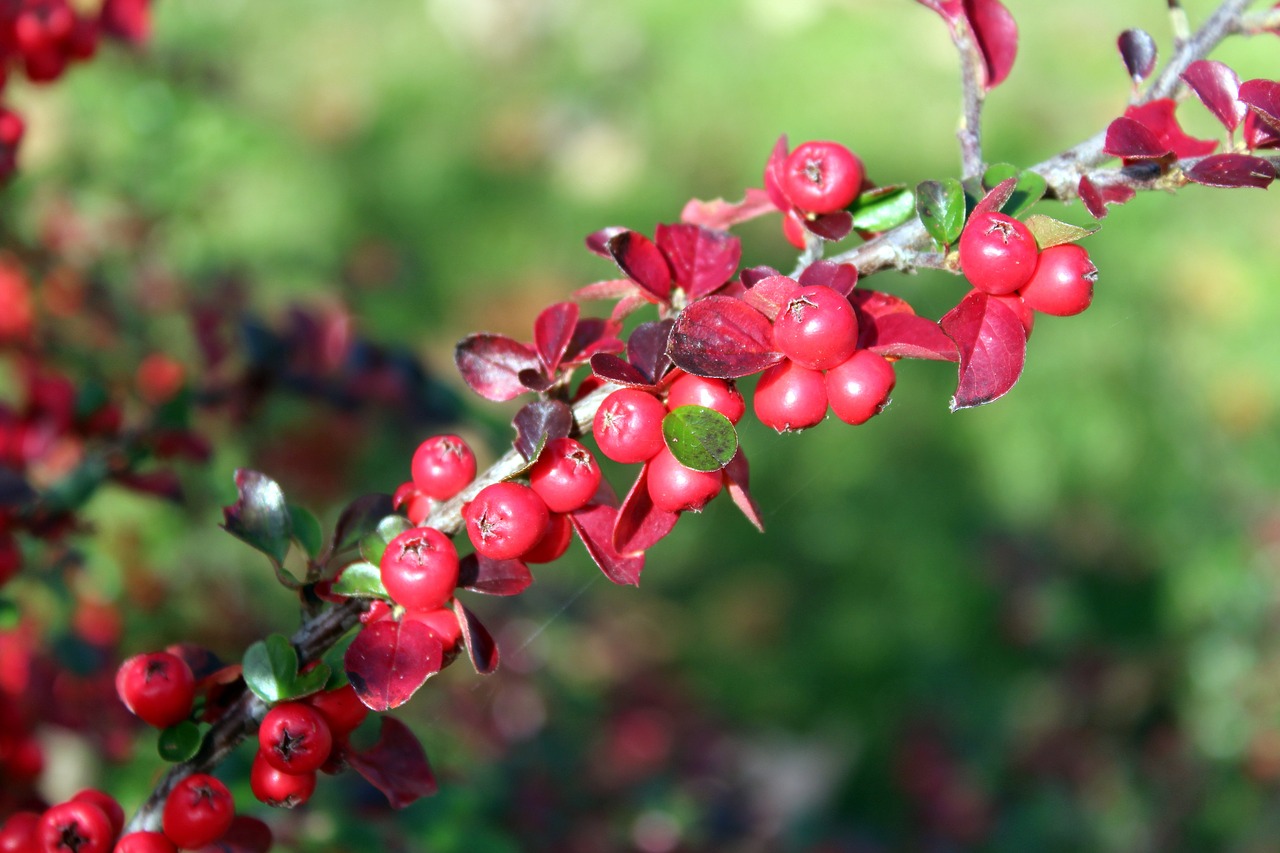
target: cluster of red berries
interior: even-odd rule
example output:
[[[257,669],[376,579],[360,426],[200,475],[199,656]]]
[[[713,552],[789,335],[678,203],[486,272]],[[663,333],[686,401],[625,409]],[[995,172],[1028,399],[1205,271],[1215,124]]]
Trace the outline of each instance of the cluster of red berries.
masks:
[[[781,161],[780,168],[774,168],[772,161],[765,175],[766,188],[779,208],[784,210],[783,233],[787,240],[798,249],[804,250],[807,239],[806,221],[847,208],[860,194],[864,185],[865,171],[861,160],[846,147],[836,142],[824,141],[808,141],[796,147]]]
[[[1074,243],[1056,245],[1040,250],[1033,234],[1024,223],[999,212],[981,211],[975,213],[966,224],[959,241],[958,253],[961,270],[974,288],[997,297],[1006,297],[1030,333],[1034,311],[1057,316],[1070,316],[1082,312],[1091,304],[1097,272],[1085,249]]]
[[[299,700],[279,703],[268,711],[258,729],[258,750],[251,769],[250,785],[255,798],[273,807],[293,808],[308,801],[316,788],[318,771],[337,773],[344,767],[343,757],[349,735],[367,718],[368,710],[349,683],[340,687],[316,693]]]

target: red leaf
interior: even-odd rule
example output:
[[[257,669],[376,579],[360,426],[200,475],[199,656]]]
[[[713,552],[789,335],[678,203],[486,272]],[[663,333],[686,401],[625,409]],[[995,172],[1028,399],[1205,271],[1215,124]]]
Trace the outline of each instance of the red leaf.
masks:
[[[956,343],[959,349],[959,380],[956,393],[951,402],[952,411],[984,404],[999,398],[1009,391],[1018,380],[1024,366],[1026,347],[1026,331],[1020,319],[1008,306],[975,289],[941,319],[940,326]]]
[[[622,271],[657,301],[665,303],[669,300],[672,280],[671,270],[665,257],[656,244],[638,232],[628,230],[615,235],[608,241],[607,246],[610,255]]]
[[[850,294],[850,301],[859,314],[860,325],[864,318],[877,318],[897,313],[914,314],[914,309],[905,300],[891,294],[872,290],[860,289]]]
[[[618,511],[612,534],[612,543],[617,552],[623,554],[642,553],[670,533],[679,518],[679,513],[665,511],[655,507],[649,496],[647,481],[649,465],[645,463]]]
[[[1273,148],[1280,145],[1280,131],[1270,126],[1255,112],[1250,109],[1245,118],[1243,124],[1244,128],[1243,133],[1244,141],[1250,150],[1265,148]]]
[[[465,648],[476,672],[482,675],[490,674],[498,668],[500,661],[499,649],[492,636],[476,616],[455,597],[453,604],[453,609],[459,623]]]
[[[1200,140],[1186,134],[1180,126],[1175,116],[1176,104],[1172,99],[1165,98],[1155,100],[1140,106],[1130,106],[1125,113],[1125,117],[1136,121],[1143,125],[1157,137],[1159,147],[1172,152],[1178,158],[1202,156],[1212,153],[1217,146],[1217,142],[1213,140]],[[1139,154],[1136,159],[1151,159]],[[1107,139],[1111,138],[1109,128]]]
[[[478,593],[502,596],[509,596],[521,593],[533,582],[533,577],[527,565],[519,560],[497,560],[473,553],[462,558],[459,563],[459,572],[458,587]]]
[[[621,352],[625,348],[623,342],[617,338],[619,325],[603,318],[579,318],[574,327],[570,342],[561,360],[561,367],[586,363],[596,352]]]
[[[344,664],[348,677],[362,702],[372,710],[383,711],[399,706],[410,699],[430,676],[439,671],[442,662],[443,650],[440,642],[426,626],[416,621],[399,622],[384,620],[363,627],[348,648],[344,658]]]
[[[1017,185],[1017,177],[1011,177],[1002,181],[995,186],[981,199],[975,204],[974,209],[968,216],[972,218],[987,211],[998,212],[1014,193]]]
[[[1239,99],[1263,121],[1273,129],[1280,132],[1280,82],[1261,79],[1256,79],[1243,82],[1239,89]]]
[[[764,526],[760,509],[749,491],[749,467],[744,451],[740,447],[724,470],[724,479],[726,488],[735,504],[748,520],[759,532],[764,532]]]
[[[379,738],[375,746],[360,752],[347,752],[348,765],[385,795],[393,808],[402,809],[422,797],[434,795],[438,791],[438,786],[421,743],[407,725],[390,716],[381,718]]]
[[[273,840],[272,832],[266,823],[259,819],[247,816],[239,815],[234,818],[230,827],[218,840],[197,849],[195,853],[268,853],[272,846]]]
[[[607,382],[611,382],[622,386],[648,389],[653,387],[653,383],[637,368],[618,356],[607,353],[599,353],[592,357],[590,363],[594,375]]]
[[[526,370],[542,373],[542,364],[536,353],[528,347],[503,335],[480,333],[465,337],[455,348],[455,362],[464,380],[472,390],[484,398],[494,402],[506,402],[529,390],[520,380],[520,372]]]
[[[726,230],[733,225],[750,220],[774,211],[776,207],[765,190],[758,188],[748,188],[741,202],[731,203],[719,198],[711,201],[691,200],[683,208],[680,218],[682,222],[718,230]]]
[[[787,211],[794,206],[782,188],[782,177],[784,165],[789,153],[787,138],[784,134],[777,141],[766,164],[764,175],[764,188],[769,199],[778,210]]]
[[[590,555],[609,580],[616,584],[638,586],[645,559],[644,553],[620,554],[612,544],[614,527],[618,512],[616,508],[600,504],[593,504],[570,514],[570,520]]]
[[[1092,216],[1100,220],[1107,215],[1106,206],[1122,204],[1133,198],[1136,193],[1134,189],[1122,184],[1111,185],[1100,188],[1086,176],[1082,175],[1078,184],[1078,193],[1085,207]]]
[[[1118,37],[1117,44],[1129,74],[1135,85],[1139,84],[1150,75],[1154,69],[1158,53],[1155,41],[1146,31],[1139,29],[1127,29]]]
[[[859,347],[869,349],[883,356],[956,362],[960,359],[955,342],[935,323],[923,317],[906,313],[893,313],[876,318],[865,324],[860,324],[860,336]]]
[[[1008,9],[996,0],[964,0],[963,6],[982,53],[986,69],[985,88],[990,91],[1006,79],[1012,68],[1016,57],[1018,38],[1017,25]]]
[[[757,283],[772,276],[780,275],[779,271],[769,266],[757,266],[742,269],[739,274],[739,278],[742,284],[746,288],[752,287]]]
[[[687,372],[706,377],[737,378],[755,374],[782,360],[783,354],[772,349],[772,325],[766,317],[741,300],[713,295],[693,303],[682,311],[671,333],[669,353],[673,363]]]
[[[637,285],[628,278],[597,281],[573,291],[572,298],[578,300],[612,300],[640,293]]]
[[[608,260],[614,260],[607,245],[612,238],[627,231],[626,227],[616,226],[610,226],[599,230],[588,235],[585,240],[588,250],[597,255]]]
[[[964,12],[962,0],[918,0],[916,1],[930,8],[948,20],[959,16]]]
[[[569,406],[558,400],[536,400],[521,408],[512,421],[517,434],[513,445],[528,463],[536,462],[536,455],[545,441],[568,436],[573,427],[574,421],[573,413]]]
[[[543,310],[535,320],[534,331],[534,346],[548,376],[554,375],[573,338],[580,310],[576,303],[568,302],[560,302],[552,305]]]
[[[1204,104],[1229,131],[1234,131],[1244,119],[1248,108],[1238,99],[1240,84],[1239,77],[1231,68],[1220,62],[1211,60],[1194,61],[1180,76]]]
[[[837,264],[830,261],[818,261],[809,265],[800,275],[798,279],[798,285],[806,287],[816,285],[820,285],[828,287],[847,297],[853,290],[858,280],[858,270],[854,265],[849,263]]]
[[[775,320],[800,284],[789,277],[775,274],[756,282],[745,291],[742,300],[752,308],[762,314],[771,322]]]
[[[184,490],[180,479],[173,470],[161,470],[150,472],[137,472],[125,471],[112,475],[114,480],[121,485],[134,491],[180,504],[184,498]]]
[[[851,233],[853,226],[852,214],[843,210],[817,216],[811,219],[806,217],[801,220],[804,225],[809,231],[826,240],[834,242],[844,239]]]
[[[636,327],[627,339],[627,353],[629,362],[653,383],[657,384],[671,367],[671,363],[667,353],[667,349],[674,320],[666,320],[644,323]]]
[[[1189,180],[1208,186],[1226,188],[1252,187],[1266,189],[1276,177],[1276,170],[1267,160],[1243,154],[1226,153],[1205,157],[1185,172]]]
[[[661,224],[656,227],[655,240],[672,267],[676,284],[684,290],[691,300],[713,293],[731,279],[741,258],[741,245],[739,240],[724,232],[687,224],[665,225]]]
[[[1121,117],[1114,120],[1107,128],[1104,144],[1104,153],[1127,160],[1136,159],[1166,159],[1172,152],[1168,145],[1163,145],[1157,135],[1143,124],[1133,118]]]

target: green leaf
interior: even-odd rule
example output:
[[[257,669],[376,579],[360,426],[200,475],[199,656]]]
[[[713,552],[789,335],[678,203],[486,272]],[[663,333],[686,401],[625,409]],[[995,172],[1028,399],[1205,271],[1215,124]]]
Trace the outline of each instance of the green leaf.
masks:
[[[915,197],[910,189],[900,185],[876,188],[861,194],[849,208],[853,216],[853,227],[858,230],[869,232],[879,232],[888,230],[910,220],[915,212]]]
[[[317,517],[304,507],[291,504],[288,507],[293,538],[303,549],[312,560],[318,556],[323,545],[323,529]]]
[[[298,663],[296,652],[287,638],[279,634],[273,634],[253,644],[246,650],[243,660],[243,676],[247,685],[252,692],[265,702],[273,704],[288,698],[290,689],[297,677]]]
[[[924,181],[917,186],[915,194],[916,211],[928,233],[942,247],[948,247],[957,241],[964,226],[966,211],[965,189],[957,179],[950,178],[943,181]]]
[[[1024,223],[1032,233],[1041,251],[1053,246],[1076,242],[1092,234],[1098,230],[1098,226],[1087,228],[1074,225],[1057,220],[1042,214],[1032,214],[1025,219]]]
[[[709,472],[720,470],[730,462],[737,450],[738,440],[732,422],[722,414],[712,409],[696,405],[686,405],[677,408],[666,415],[662,422],[662,431],[668,448],[681,464],[694,470]]]
[[[289,689],[288,699],[296,699],[316,693],[324,689],[330,678],[331,672],[330,666],[322,660],[305,673],[299,675],[293,682]]]
[[[370,597],[386,599],[390,597],[382,583],[379,566],[368,562],[357,562],[345,567],[330,589],[334,594],[352,597]]]
[[[292,523],[289,509],[282,490],[275,481],[258,472],[240,468],[235,475],[238,497],[235,503],[223,509],[225,522],[223,526],[230,533],[271,558],[277,567],[282,565],[288,552],[292,535]]]
[[[88,455],[79,466],[75,468],[45,491],[43,498],[45,503],[50,510],[75,510],[82,506],[106,480],[108,472],[105,460],[97,455]]]
[[[21,613],[16,603],[7,599],[0,599],[0,630],[9,630],[15,628],[20,621]]]
[[[190,760],[195,757],[202,743],[203,736],[198,725],[190,720],[185,720],[162,731],[159,736],[157,745],[159,754],[163,760],[174,763]]]
[[[1016,184],[1012,196],[1001,206],[1001,211],[1010,217],[1018,218],[1042,198],[1047,190],[1047,183],[1043,177],[1033,171],[1023,171],[1010,164],[997,164],[988,168],[983,178],[983,185],[989,189],[1010,178],[1016,178]]]
[[[359,549],[361,556],[367,561],[375,565],[379,565],[384,551],[389,542],[401,533],[412,528],[412,524],[403,516],[395,515],[388,515],[379,521],[374,530],[361,539]]]

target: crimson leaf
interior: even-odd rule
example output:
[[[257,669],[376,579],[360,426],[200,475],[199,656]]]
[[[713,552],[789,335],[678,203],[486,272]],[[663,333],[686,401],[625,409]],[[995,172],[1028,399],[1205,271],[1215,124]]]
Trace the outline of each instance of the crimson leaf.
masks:
[[[631,364],[618,356],[608,353],[598,353],[591,358],[591,367],[594,374],[602,380],[624,386],[649,389],[653,387],[653,383],[641,371]]]
[[[1239,99],[1264,122],[1276,131],[1280,131],[1280,82],[1262,79],[1256,79],[1243,82],[1239,89]]]
[[[622,272],[659,302],[665,302],[669,300],[672,280],[671,269],[662,252],[656,244],[638,232],[627,230],[613,236],[607,243],[607,250]]]
[[[401,621],[384,620],[363,626],[344,655],[344,665],[348,678],[362,702],[372,710],[383,711],[399,706],[410,699],[430,676],[438,672],[442,664],[443,648],[438,638],[423,623],[413,620]]]
[[[1229,131],[1234,131],[1244,119],[1247,109],[1238,98],[1240,83],[1239,78],[1233,70],[1223,63],[1211,60],[1198,60],[1186,68],[1181,77],[1204,104]]]
[[[688,224],[660,225],[656,228],[655,241],[671,265],[676,284],[684,290],[690,299],[697,299],[718,289],[733,276],[741,256],[740,240],[726,233]]]
[[[782,360],[783,354],[772,349],[772,324],[765,316],[738,299],[714,295],[693,303],[682,311],[672,331],[668,351],[672,361],[686,372],[706,377],[735,378],[752,375]]]
[[[570,514],[570,520],[589,554],[609,580],[616,584],[638,586],[645,559],[643,552],[621,554],[613,545],[613,538],[618,509],[601,504],[593,504]]]
[[[1268,160],[1243,154],[1227,153],[1205,157],[1186,171],[1187,178],[1194,182],[1208,186],[1226,188],[1253,187],[1266,189],[1276,177],[1276,170]]]
[[[611,536],[612,547],[618,554],[641,554],[670,533],[679,518],[679,514],[657,508],[650,499],[647,483],[649,464],[645,463],[617,512]]]
[[[832,213],[823,214],[810,219],[805,217],[801,220],[806,229],[825,240],[835,242],[843,239],[850,234],[853,228],[853,216],[847,211],[837,211]]]
[[[627,339],[627,353],[629,361],[652,383],[657,384],[672,366],[667,351],[668,343],[674,321],[670,319],[639,324]]]
[[[503,335],[480,333],[465,337],[455,348],[455,362],[464,380],[471,389],[484,398],[493,402],[506,402],[529,390],[519,377],[522,371],[542,372],[542,364],[536,353],[527,346]]]
[[[796,280],[775,273],[756,281],[745,292],[742,298],[750,307],[764,315],[770,322],[774,321],[799,286]]]
[[[385,795],[393,808],[404,808],[420,798],[435,794],[438,786],[421,743],[408,726],[393,717],[388,716],[381,718],[378,742],[367,750],[348,752],[347,759],[350,767]]]
[[[474,592],[503,596],[515,595],[524,591],[534,580],[527,565],[519,560],[498,560],[473,553],[462,558],[459,562],[459,575],[457,586]]]
[[[1116,42],[1127,70],[1135,86],[1148,77],[1154,69],[1157,57],[1157,46],[1151,35],[1144,30],[1135,28],[1123,31]]]
[[[682,222],[718,230],[725,230],[733,225],[759,217],[776,209],[767,192],[758,188],[747,189],[741,202],[732,203],[719,199],[708,201],[693,199],[688,202],[682,210],[680,218]]]
[[[499,649],[492,636],[476,616],[455,597],[453,604],[453,608],[461,629],[463,642],[473,666],[478,674],[487,675],[496,670],[500,661]]]
[[[985,89],[991,90],[1005,80],[1010,72],[1016,58],[1018,35],[1016,23],[1008,9],[996,0],[964,0],[963,7],[981,51],[986,71]]]
[[[735,504],[748,520],[759,532],[764,532],[764,525],[760,508],[749,492],[749,467],[747,458],[740,448],[725,469],[725,486]]]
[[[957,344],[959,351],[959,380],[956,393],[951,402],[952,411],[988,403],[1007,393],[1019,379],[1025,361],[1026,331],[1021,321],[1011,308],[983,292],[974,290],[940,320],[941,327]]]
[[[579,314],[579,306],[572,302],[560,302],[547,307],[536,318],[534,326],[534,346],[548,376],[554,375],[569,346],[574,334]]]
[[[226,832],[216,840],[197,849],[194,853],[268,853],[273,843],[272,832],[266,823],[259,819],[247,816],[237,815]]]
[[[1198,139],[1190,136],[1183,131],[1175,116],[1177,104],[1171,97],[1154,100],[1146,104],[1128,107],[1123,116],[1137,121],[1143,125],[1157,137],[1159,144],[1179,158],[1201,156],[1209,154],[1217,147],[1217,141]]]
[[[784,134],[777,140],[768,160],[764,172],[764,188],[773,205],[780,210],[787,211],[794,206],[782,188],[782,176],[785,163],[789,153],[787,138]]]
[[[837,264],[830,261],[818,261],[811,264],[802,271],[798,279],[798,284],[804,287],[819,285],[828,287],[846,297],[853,291],[858,279],[858,270],[852,263]],[[794,288],[795,282],[785,279]],[[783,304],[788,300],[784,299]]]
[[[1106,206],[1122,204],[1130,200],[1135,196],[1136,192],[1133,188],[1123,184],[1114,184],[1098,187],[1088,176],[1082,175],[1078,184],[1077,192],[1090,215],[1097,219],[1105,218],[1107,214]]]

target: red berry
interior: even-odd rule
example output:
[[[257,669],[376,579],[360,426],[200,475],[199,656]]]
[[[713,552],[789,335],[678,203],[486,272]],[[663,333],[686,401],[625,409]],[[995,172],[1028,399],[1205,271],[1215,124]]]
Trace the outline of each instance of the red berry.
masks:
[[[846,360],[856,348],[858,333],[857,319],[849,300],[831,288],[821,285],[815,285],[801,288],[793,294],[775,320],[773,327],[774,347],[800,366],[815,370],[826,370]]]
[[[891,363],[881,356],[869,350],[859,350],[848,359],[825,374],[825,382],[829,404],[833,413],[841,420],[850,424],[861,424],[880,412],[888,402],[888,397],[896,381],[894,368]]]
[[[463,516],[469,538],[478,553],[493,559],[516,559],[537,544],[545,532],[549,522],[549,514],[546,504],[532,489],[514,482],[499,482],[481,489],[475,499],[463,506]]]
[[[123,829],[125,821],[125,815],[122,807],[114,797],[102,791],[95,789],[87,789],[81,791],[72,797],[72,801],[86,801],[98,806],[109,819],[112,827],[112,838],[116,837]]]
[[[973,215],[965,226],[958,243],[959,264],[964,275],[975,288],[994,295],[1011,293],[1026,284],[1035,269],[1038,248],[1034,238],[1027,226],[1017,220],[997,212],[987,211]]]
[[[432,506],[432,500],[417,490],[413,482],[409,481],[398,487],[393,495],[393,507],[397,510],[402,511],[412,524],[420,527],[429,516]]]
[[[175,397],[185,383],[185,371],[182,365],[171,357],[163,353],[152,353],[145,357],[138,366],[135,379],[140,397],[151,406],[159,406]]]
[[[666,406],[653,395],[637,389],[624,388],[613,392],[605,398],[595,415],[593,423],[593,434],[602,453],[609,459],[626,464],[644,462],[656,455],[665,445],[661,430],[661,423],[667,412]]]
[[[459,561],[457,552],[451,540],[440,531],[429,527],[419,527],[405,531],[391,540],[384,551],[380,563],[381,578],[385,588],[395,602],[409,609],[433,609],[441,606],[451,598],[458,581]]]
[[[113,853],[176,853],[177,849],[171,841],[160,832],[146,831],[130,832],[121,837],[114,848]]]
[[[265,715],[258,732],[259,753],[272,767],[287,773],[305,773],[317,770],[324,764],[332,747],[332,733],[323,715],[313,707],[300,701],[279,703]]]
[[[602,473],[591,452],[579,442],[571,438],[563,437],[548,442],[543,451],[529,472],[530,486],[543,500],[551,512],[562,513],[571,512],[586,505],[596,493],[602,478]]]
[[[420,444],[414,453],[411,465],[412,479],[419,492],[433,499],[443,501],[455,496],[474,479],[476,471],[476,459],[469,445],[461,438],[455,435],[441,435],[429,438]]]
[[[567,551],[572,539],[572,525],[567,514],[559,513],[551,513],[547,529],[542,538],[530,549],[520,557],[524,562],[534,564],[551,563],[558,559]]]
[[[29,811],[20,811],[12,814],[0,825],[0,853],[28,853],[39,849],[39,828],[41,817],[40,813]]]
[[[860,193],[864,172],[862,163],[851,151],[839,143],[824,141],[809,141],[795,148],[785,160],[781,177],[781,188],[793,204],[802,210],[821,214],[835,212],[848,206]]]
[[[826,414],[828,403],[823,373],[803,367],[789,360],[785,360],[763,371],[758,382],[753,401],[754,412],[762,423],[780,432],[801,430],[814,426],[822,421]]]
[[[181,658],[168,652],[153,652],[132,657],[122,664],[116,674],[115,684],[118,695],[130,711],[155,728],[167,728],[187,718],[191,712],[195,694],[195,679],[189,666]]]
[[[699,511],[720,492],[723,482],[722,471],[707,472],[690,469],[678,461],[667,447],[649,461],[647,480],[647,491],[655,506],[668,512]]]
[[[134,44],[141,44],[147,40],[151,30],[150,7],[151,0],[104,0],[101,8],[99,21],[104,33]]]
[[[1082,312],[1091,304],[1097,271],[1086,250],[1075,244],[1063,244],[1051,247],[1041,252],[1031,279],[1019,292],[1024,302],[1031,309],[1055,316],[1071,316]]]
[[[451,651],[456,647],[461,637],[461,629],[457,616],[451,608],[440,608],[429,611],[409,611],[404,614],[404,620],[416,621],[426,626],[440,641],[445,654]]]
[[[0,107],[0,145],[14,147],[20,142],[25,132],[25,122],[20,114],[4,107]]]
[[[262,753],[258,753],[254,760],[250,775],[250,787],[255,797],[260,801],[272,807],[293,808],[301,805],[308,801],[315,790],[317,779],[316,771],[301,773],[287,773],[276,768],[267,761]]]
[[[42,814],[37,830],[40,853],[108,853],[114,841],[114,834],[109,817],[96,805],[85,800],[73,800],[53,806]]]
[[[712,409],[722,414],[735,424],[739,422],[745,412],[745,401],[733,383],[723,379],[702,377],[691,374],[686,374],[676,379],[669,388],[667,400],[668,409],[673,410],[685,405],[697,405]]]
[[[212,775],[197,773],[180,780],[167,796],[162,814],[162,823],[164,835],[179,848],[197,849],[218,839],[230,828],[235,816],[234,801],[227,787]]]
[[[782,225],[783,234],[788,243],[798,250],[805,250],[809,239],[808,232],[799,215],[794,211],[787,211],[784,215]]]
[[[362,723],[370,710],[359,698],[353,686],[349,683],[340,687],[314,694],[306,698],[306,702],[324,717],[334,738],[341,738],[353,731]]]

